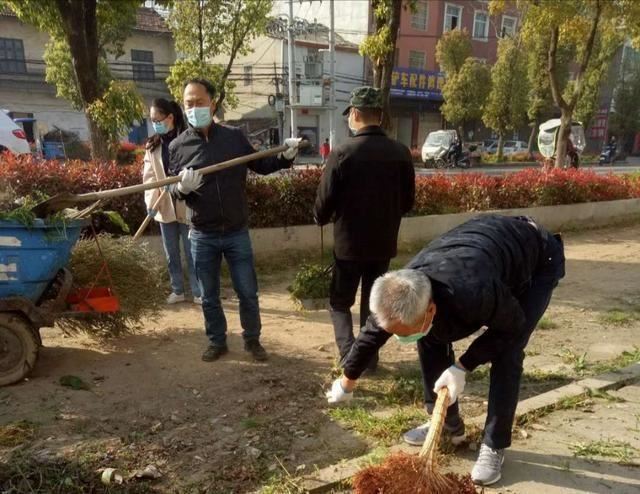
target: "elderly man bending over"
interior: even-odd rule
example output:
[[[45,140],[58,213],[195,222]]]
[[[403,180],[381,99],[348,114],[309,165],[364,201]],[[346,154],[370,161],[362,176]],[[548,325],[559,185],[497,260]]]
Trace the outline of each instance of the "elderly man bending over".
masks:
[[[351,399],[356,382],[372,357],[392,335],[402,344],[416,343],[423,377],[426,411],[432,413],[438,389],[447,386],[452,402],[446,415],[445,430],[455,445],[465,440],[465,431],[457,399],[464,389],[466,373],[485,363],[491,362],[489,398],[483,441],[472,475],[474,482],[481,485],[490,485],[500,480],[505,448],[510,446],[524,357],[524,350],[533,331],[549,304],[553,290],[564,275],[564,249],[560,237],[549,233],[528,217],[479,216],[452,230],[430,243],[402,270],[390,272],[375,280],[370,301],[372,313],[345,360],[343,377],[336,380],[327,395],[331,404]],[[483,327],[489,328],[472,342],[465,353],[455,360],[452,343],[471,335]],[[429,427],[428,422],[404,434],[404,440],[409,444],[422,445]]]

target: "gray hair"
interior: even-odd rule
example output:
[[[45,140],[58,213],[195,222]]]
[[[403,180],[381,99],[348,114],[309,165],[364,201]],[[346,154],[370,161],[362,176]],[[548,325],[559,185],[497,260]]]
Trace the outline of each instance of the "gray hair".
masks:
[[[426,275],[416,269],[403,269],[395,271],[391,271],[376,279],[373,285],[370,297],[370,308],[378,323],[384,328],[388,328],[393,325],[399,323],[406,325],[413,325],[419,322],[420,318],[424,316],[432,296],[431,282]]]

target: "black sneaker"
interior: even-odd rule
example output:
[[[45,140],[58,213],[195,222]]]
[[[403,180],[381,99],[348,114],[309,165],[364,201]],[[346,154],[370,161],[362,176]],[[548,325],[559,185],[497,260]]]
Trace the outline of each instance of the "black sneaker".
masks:
[[[268,357],[266,350],[262,346],[258,340],[249,340],[245,342],[244,347],[246,351],[251,353],[253,357],[256,361],[267,361]]]
[[[212,362],[218,360],[222,356],[228,353],[228,348],[226,345],[222,346],[218,345],[210,345],[207,349],[202,356],[202,360],[206,362]]]

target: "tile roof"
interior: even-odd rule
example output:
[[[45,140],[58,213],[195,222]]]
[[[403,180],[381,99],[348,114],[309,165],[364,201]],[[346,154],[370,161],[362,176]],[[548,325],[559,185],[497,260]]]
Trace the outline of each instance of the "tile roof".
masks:
[[[151,8],[142,7],[138,9],[136,17],[136,24],[135,29],[143,31],[147,31],[163,33],[169,33],[170,31],[163,17],[155,10]]]

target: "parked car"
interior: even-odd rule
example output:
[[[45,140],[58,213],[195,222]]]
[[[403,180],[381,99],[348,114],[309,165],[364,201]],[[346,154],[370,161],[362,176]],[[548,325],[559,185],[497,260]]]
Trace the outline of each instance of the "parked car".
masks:
[[[456,130],[440,130],[438,131],[434,131],[429,133],[422,147],[422,160],[425,164],[436,159],[443,148],[448,148],[451,142],[456,136]]]
[[[0,110],[0,151],[8,150],[15,154],[31,153],[31,150],[24,131],[21,127],[14,122],[7,114]]]
[[[511,154],[527,150],[528,146],[526,142],[520,141],[509,140],[504,142],[503,149],[503,155],[507,156]],[[498,145],[498,141],[494,141],[489,147],[485,148],[485,152],[489,154],[493,154],[497,153]]]

